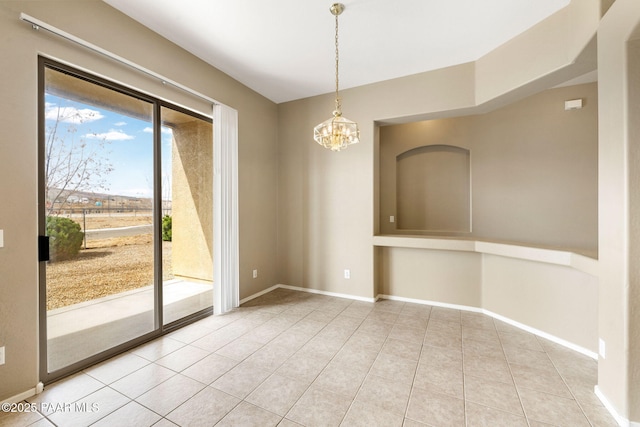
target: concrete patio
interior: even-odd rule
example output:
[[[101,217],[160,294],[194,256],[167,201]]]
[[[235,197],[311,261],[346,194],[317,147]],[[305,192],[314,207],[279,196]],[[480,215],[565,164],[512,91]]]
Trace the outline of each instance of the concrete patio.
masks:
[[[154,329],[154,286],[147,286],[135,290],[121,293],[53,310],[47,311],[47,321],[48,371],[52,372],[86,358],[150,332]],[[180,279],[174,279],[163,283],[164,311],[164,323],[166,324],[211,306],[213,302],[213,287],[211,283],[196,282]]]

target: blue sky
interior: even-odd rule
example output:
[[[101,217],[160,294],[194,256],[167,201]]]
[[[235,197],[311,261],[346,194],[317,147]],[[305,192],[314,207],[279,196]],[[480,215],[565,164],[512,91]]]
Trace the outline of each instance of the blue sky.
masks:
[[[58,135],[62,138],[66,138],[69,145],[74,137],[76,142],[84,141],[87,150],[95,150],[99,159],[107,159],[114,169],[106,175],[107,189],[95,188],[88,191],[102,192],[118,195],[141,197],[152,197],[153,193],[153,139],[151,122],[142,120],[90,105],[64,99],[50,94],[45,94],[45,110],[46,126],[48,130],[58,121]],[[170,129],[162,127],[162,147],[163,182],[168,188],[163,189],[163,198],[170,197],[171,157],[171,146],[172,134]]]

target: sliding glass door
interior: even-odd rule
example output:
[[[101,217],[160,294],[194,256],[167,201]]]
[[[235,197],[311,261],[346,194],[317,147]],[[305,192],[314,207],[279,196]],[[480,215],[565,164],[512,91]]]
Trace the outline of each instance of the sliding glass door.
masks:
[[[40,88],[39,177],[41,356],[41,378],[52,380],[162,333],[171,326],[211,312],[212,302],[212,120],[166,104],[158,100],[41,58]]]

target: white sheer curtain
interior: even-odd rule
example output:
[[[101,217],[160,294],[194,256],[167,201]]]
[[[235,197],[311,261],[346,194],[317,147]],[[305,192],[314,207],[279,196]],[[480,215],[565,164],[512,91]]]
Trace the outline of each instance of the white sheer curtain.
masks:
[[[215,104],[213,108],[214,180],[213,198],[214,202],[214,260],[213,264],[214,272],[214,314],[221,314],[239,306],[239,260],[238,237],[238,122],[237,111],[224,105]]]

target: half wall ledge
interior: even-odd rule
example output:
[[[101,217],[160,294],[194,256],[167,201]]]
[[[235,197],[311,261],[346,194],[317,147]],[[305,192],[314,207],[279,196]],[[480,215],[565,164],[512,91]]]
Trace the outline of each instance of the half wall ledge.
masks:
[[[427,249],[453,251],[462,251],[513,258],[529,261],[546,263],[570,267],[595,277],[598,277],[598,260],[591,254],[578,253],[567,250],[555,249],[518,244],[486,240],[468,239],[457,237],[435,237],[400,235],[375,235],[373,239],[373,246],[381,247]]]

